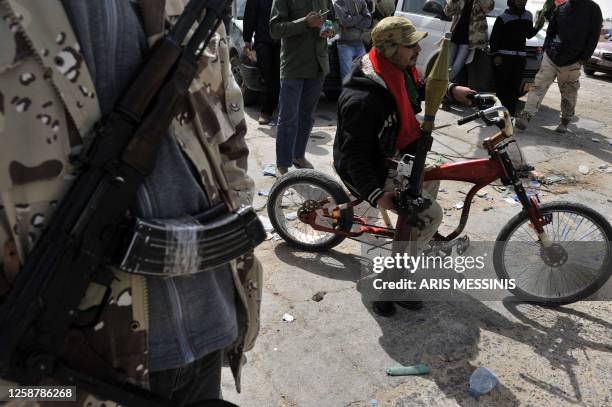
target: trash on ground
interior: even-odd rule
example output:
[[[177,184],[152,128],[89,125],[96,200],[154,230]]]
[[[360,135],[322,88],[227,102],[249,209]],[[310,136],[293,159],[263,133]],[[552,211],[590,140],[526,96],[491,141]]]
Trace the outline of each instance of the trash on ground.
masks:
[[[420,375],[425,374],[429,374],[430,370],[429,366],[425,364],[415,364],[417,365],[407,366],[391,367],[386,370],[387,375],[392,376]]]
[[[612,173],[612,167],[607,168],[605,169],[605,173],[610,174],[608,173]]]
[[[553,176],[547,176],[545,179],[545,183],[547,184],[551,184],[562,181],[566,178],[561,176],[555,175],[551,175]]]
[[[482,190],[481,190],[477,192],[477,196],[481,198],[483,198],[487,196],[488,195],[488,191]]]
[[[498,382],[498,378],[492,371],[485,367],[478,367],[472,374],[469,380],[469,389],[468,391],[471,396],[477,398],[482,395],[486,394],[492,391],[496,386]]]
[[[503,200],[512,205],[514,205],[518,203],[512,198],[508,197]]]
[[[312,300],[316,302],[318,302],[322,301],[327,293],[326,291],[319,291],[312,296]]]
[[[445,188],[441,188],[437,191],[441,193],[446,193],[447,191],[447,189]]]
[[[598,166],[598,169],[603,170],[607,169],[610,166],[607,164],[602,164]]]
[[[258,190],[258,195],[261,196],[267,196],[265,197],[269,196],[270,192],[269,190],[260,190],[259,192]]]
[[[596,138],[592,138],[592,141],[596,143],[600,143],[601,141],[600,139]]]
[[[282,240],[282,237],[276,233],[273,233],[272,235],[272,239],[273,241],[277,241]]]
[[[284,322],[291,322],[295,321],[295,317],[292,315],[288,313],[285,313],[282,318]]]
[[[274,230],[274,229],[268,217],[260,215],[258,215],[259,219],[262,223],[265,231],[268,232],[273,232]]]
[[[274,234],[268,233],[267,234],[265,240],[266,241],[272,240],[274,236]]]
[[[285,216],[286,219],[290,221],[296,220],[298,217],[298,215],[296,211],[288,213]]]
[[[464,203],[463,202],[460,202],[456,203],[453,207],[456,209],[462,209],[464,207]]]
[[[528,177],[530,180],[543,181],[545,177],[545,175],[541,172],[536,170],[532,170],[531,172],[530,170]]]
[[[374,399],[373,398],[370,402],[371,405],[373,406],[377,406],[378,404],[378,400]]]
[[[529,186],[533,188],[540,188],[542,184],[540,183],[542,182],[535,180],[533,180],[529,182]]]
[[[586,165],[580,165],[578,169],[578,170],[581,174],[586,175],[589,173],[589,167]]]
[[[483,211],[489,211],[495,209],[491,206],[483,208]]]
[[[263,175],[268,176],[276,176],[276,165],[274,164],[269,164],[265,166],[263,170]]]

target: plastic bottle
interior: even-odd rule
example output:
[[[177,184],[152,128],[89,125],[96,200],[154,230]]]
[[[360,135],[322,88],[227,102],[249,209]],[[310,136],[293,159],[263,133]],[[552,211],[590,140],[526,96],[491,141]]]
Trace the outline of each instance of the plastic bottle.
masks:
[[[498,382],[497,376],[493,372],[487,368],[483,367],[478,367],[472,374],[469,380],[469,394],[476,398],[493,390],[496,386]]]

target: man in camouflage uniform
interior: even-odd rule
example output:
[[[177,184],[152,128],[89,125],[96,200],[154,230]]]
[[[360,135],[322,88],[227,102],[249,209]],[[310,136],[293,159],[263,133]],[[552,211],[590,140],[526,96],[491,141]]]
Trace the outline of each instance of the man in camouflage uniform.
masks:
[[[106,2],[67,0],[0,0],[0,164],[0,254],[3,260],[0,272],[0,298],[7,290],[78,170],[69,157],[81,151],[101,115],[108,113],[142,61],[143,52],[163,34],[164,25],[180,14],[186,0],[142,1],[137,4],[124,0]],[[178,276],[171,273],[165,278],[145,276],[109,268],[114,276],[113,293],[98,324],[93,329],[73,330],[67,336],[62,357],[68,364],[103,379],[121,370],[132,381],[182,405],[220,396],[220,372],[223,355],[228,359],[239,392],[243,353],[253,347],[259,326],[262,269],[252,253],[211,271]],[[140,190],[132,211],[142,218],[172,219],[184,215],[193,215],[223,201],[231,209],[251,203],[253,182],[246,174],[248,150],[244,140],[246,129],[241,94],[231,74],[225,29],[220,27],[205,50],[198,77],[194,81],[160,149],[154,172]],[[92,282],[79,308],[84,312],[101,301],[104,289]],[[96,403],[92,396],[78,391],[81,404]]]

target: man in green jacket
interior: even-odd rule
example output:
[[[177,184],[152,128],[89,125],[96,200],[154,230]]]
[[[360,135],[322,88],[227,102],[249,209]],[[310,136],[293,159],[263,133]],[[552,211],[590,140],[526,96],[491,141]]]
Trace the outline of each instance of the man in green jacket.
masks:
[[[326,29],[323,25],[331,8],[327,0],[313,0],[309,2],[294,0],[274,0],[270,21],[270,31],[272,38],[281,39],[281,88],[279,98],[279,113],[276,143],[276,155],[277,175],[284,175],[293,164],[298,168],[313,168],[311,163],[305,158],[306,145],[314,122],[314,115],[325,77],[329,71],[329,63],[326,39],[333,34],[333,28]]]

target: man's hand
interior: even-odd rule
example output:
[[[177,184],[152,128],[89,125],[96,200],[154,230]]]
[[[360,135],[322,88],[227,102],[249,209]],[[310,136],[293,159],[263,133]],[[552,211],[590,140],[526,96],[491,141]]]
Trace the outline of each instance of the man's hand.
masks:
[[[245,43],[243,49],[244,54],[251,60],[252,60],[252,47],[251,43]]]
[[[493,61],[495,66],[500,66],[503,62],[502,56],[498,55],[494,57]]]
[[[455,100],[463,104],[467,105],[471,105],[473,103],[472,102],[468,97],[477,93],[477,92],[467,87],[461,86],[456,86],[452,88],[452,95]]]
[[[327,30],[326,30],[320,33],[320,37],[325,38],[329,38],[333,36],[333,30],[331,29]]]
[[[396,211],[395,198],[395,193],[393,192],[385,192],[377,201],[377,207],[380,208],[393,211]]]
[[[307,14],[306,18],[306,22],[309,27],[316,28],[320,28],[323,24],[324,21],[322,15],[318,12],[312,11]]]

